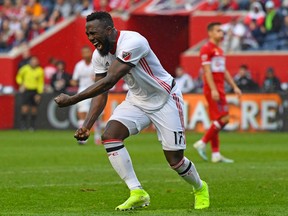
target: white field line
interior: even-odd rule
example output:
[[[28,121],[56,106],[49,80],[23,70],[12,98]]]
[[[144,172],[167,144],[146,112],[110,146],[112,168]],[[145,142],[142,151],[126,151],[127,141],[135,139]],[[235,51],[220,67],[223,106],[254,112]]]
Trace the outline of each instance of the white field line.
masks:
[[[87,183],[83,182],[67,183],[63,183],[45,184],[33,184],[9,186],[10,187],[0,187],[0,188],[7,189],[11,188],[16,189],[21,189],[38,188],[63,187],[82,187],[93,186],[114,185],[123,184],[125,183],[119,180],[120,181],[114,181],[96,182],[90,183],[92,182]],[[174,183],[181,182],[182,180],[176,176],[175,179],[171,180],[164,180],[161,182],[166,183]],[[157,183],[160,181],[158,180],[153,181],[149,180],[144,180],[140,182],[143,183],[149,183],[153,182]]]

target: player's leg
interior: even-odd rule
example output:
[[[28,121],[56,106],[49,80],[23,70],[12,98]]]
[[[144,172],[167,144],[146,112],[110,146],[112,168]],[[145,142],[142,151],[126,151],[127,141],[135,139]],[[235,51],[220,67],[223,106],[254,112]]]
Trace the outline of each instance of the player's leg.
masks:
[[[212,151],[212,153],[214,149],[216,152],[218,148],[219,150],[219,142],[217,142],[217,137],[220,130],[228,123],[229,119],[228,110],[228,106],[224,95],[221,97],[220,101],[216,101],[212,99],[210,95],[205,95],[206,98],[208,103],[208,110],[210,118],[212,121],[212,125],[211,123],[210,127],[201,139],[196,142],[193,146],[197,151],[201,158],[207,161],[208,161],[208,158],[206,154],[206,146],[211,140]],[[214,142],[212,142],[213,137],[215,137]]]
[[[24,130],[27,129],[28,125],[27,123],[30,109],[30,96],[28,91],[24,91],[21,96],[21,108],[20,125],[20,130]]]
[[[130,196],[125,202],[120,205],[116,207],[116,210],[128,210],[149,205],[150,199],[148,192],[144,191],[134,171],[131,158],[126,148],[122,142],[130,135],[136,134],[146,127],[150,124],[150,120],[141,110],[125,101],[114,110],[114,111],[105,128],[104,132],[102,136],[102,141],[106,150],[111,164],[114,169],[118,174],[120,178],[124,180],[127,186],[130,190]]]
[[[31,120],[30,125],[30,126],[29,130],[33,131],[37,128],[35,128],[38,111],[38,109],[37,105],[32,104],[34,105],[32,106],[31,107],[31,115],[30,122]]]
[[[195,209],[200,209],[209,207],[209,196],[208,187],[206,183],[200,179],[199,175],[193,163],[188,158],[184,156],[184,151],[186,147],[185,133],[183,117],[183,108],[184,102],[181,93],[176,91],[175,89],[176,93],[172,93],[172,97],[168,100],[166,104],[160,111],[148,115],[157,129],[158,138],[161,143],[166,159],[173,170],[174,170],[187,182],[193,186],[194,193],[195,197]],[[166,117],[169,115],[169,118]]]
[[[211,161],[214,163],[220,162],[229,163],[233,163],[234,161],[225,157],[224,156],[220,154],[220,146],[219,131],[225,127],[225,126],[229,121],[229,115],[225,115],[222,117],[217,121],[221,128],[219,129],[218,133],[215,134],[211,139],[211,144],[212,156]]]

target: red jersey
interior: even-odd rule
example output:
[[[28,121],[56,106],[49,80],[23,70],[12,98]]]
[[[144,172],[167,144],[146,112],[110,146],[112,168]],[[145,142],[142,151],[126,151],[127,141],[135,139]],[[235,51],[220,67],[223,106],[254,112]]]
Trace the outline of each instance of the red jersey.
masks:
[[[218,91],[221,94],[225,94],[224,85],[224,73],[226,70],[226,62],[223,50],[212,42],[208,42],[201,48],[200,53],[201,61],[202,65],[204,65],[209,64],[210,66],[214,81]],[[210,93],[210,88],[206,80],[206,78],[204,75],[204,93],[209,91]]]

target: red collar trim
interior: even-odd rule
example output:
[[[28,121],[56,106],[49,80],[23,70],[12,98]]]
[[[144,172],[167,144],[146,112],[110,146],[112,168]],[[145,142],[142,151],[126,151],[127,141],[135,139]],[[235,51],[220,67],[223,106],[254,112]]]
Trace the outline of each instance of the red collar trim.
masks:
[[[113,55],[114,55],[116,51],[117,47],[118,40],[120,36],[120,31],[117,31],[117,35],[115,43],[113,48],[112,51],[109,52]]]

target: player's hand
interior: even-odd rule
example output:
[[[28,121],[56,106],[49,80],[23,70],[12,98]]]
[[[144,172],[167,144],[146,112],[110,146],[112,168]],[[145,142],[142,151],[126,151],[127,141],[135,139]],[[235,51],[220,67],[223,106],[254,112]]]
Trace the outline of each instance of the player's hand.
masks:
[[[218,101],[220,100],[220,96],[218,91],[216,90],[211,90],[211,95],[213,100]]]
[[[233,90],[235,94],[239,97],[241,96],[242,92],[238,87],[235,87]]]
[[[77,129],[74,135],[74,139],[75,137],[77,141],[85,141],[89,138],[90,134],[90,130],[84,127],[80,127],[82,128]]]
[[[66,94],[61,93],[61,94],[54,98],[54,100],[58,105],[60,107],[64,107],[69,106],[74,104],[71,99],[71,96],[70,96]]]

